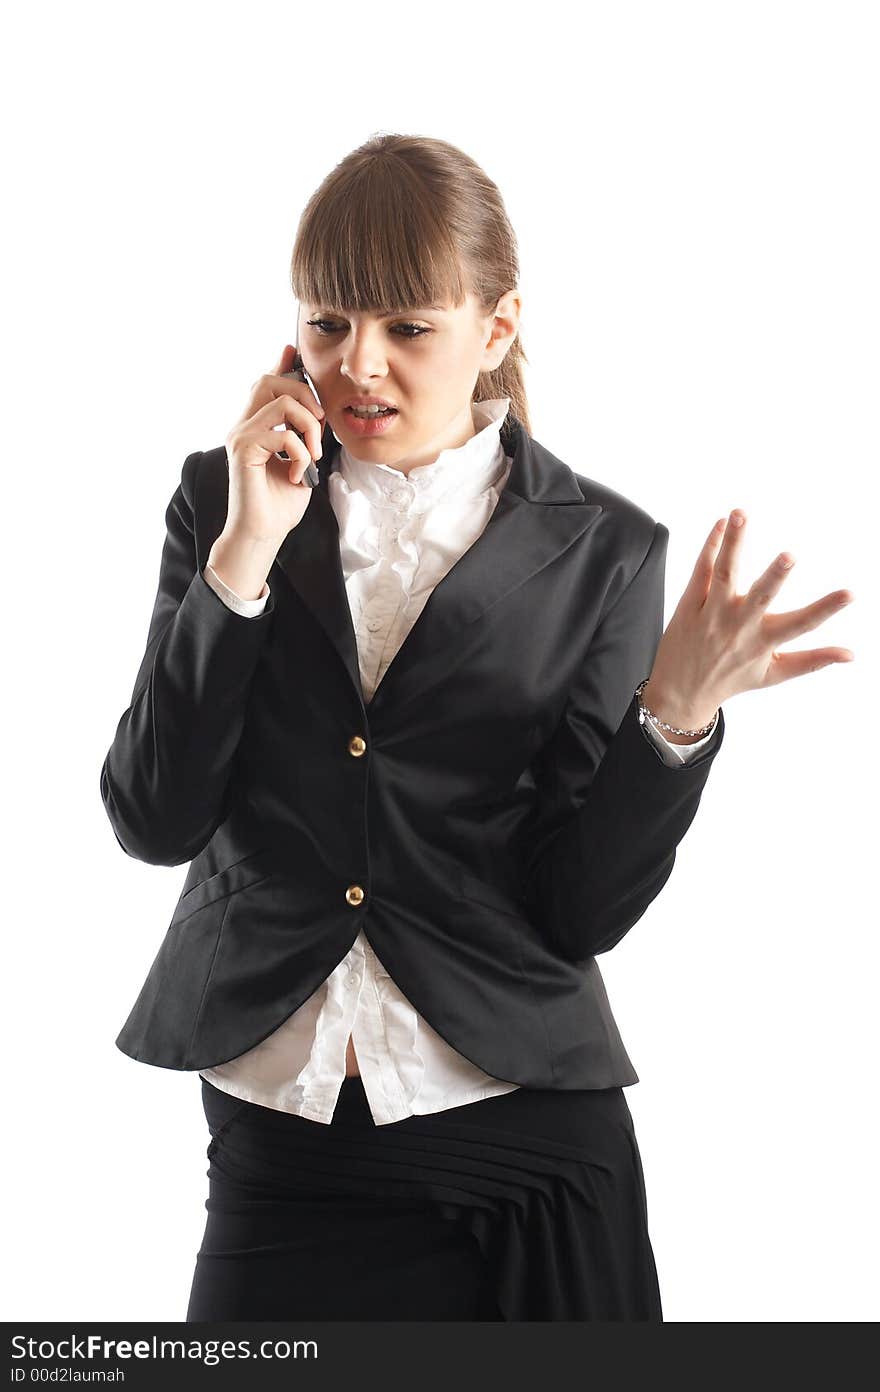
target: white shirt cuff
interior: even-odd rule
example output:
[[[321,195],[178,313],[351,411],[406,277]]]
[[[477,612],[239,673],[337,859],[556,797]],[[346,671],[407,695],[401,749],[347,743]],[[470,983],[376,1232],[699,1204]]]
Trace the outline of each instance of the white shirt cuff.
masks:
[[[718,724],[708,734],[691,744],[676,744],[668,740],[652,721],[646,720],[642,727],[660,753],[666,763],[672,766],[687,762],[695,757],[713,737]]]
[[[205,566],[204,577],[209,586],[228,607],[244,617],[255,617],[262,613],[264,609],[270,594],[268,583],[264,581],[263,592],[255,599],[244,599],[237,594],[223,582],[208,561]]]

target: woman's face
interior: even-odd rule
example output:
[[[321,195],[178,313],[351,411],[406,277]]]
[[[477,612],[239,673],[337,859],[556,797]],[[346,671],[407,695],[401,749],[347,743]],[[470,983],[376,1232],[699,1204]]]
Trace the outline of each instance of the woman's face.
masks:
[[[499,301],[494,314],[482,314],[472,293],[460,307],[424,306],[394,315],[344,313],[323,305],[309,303],[300,305],[297,344],[335,436],[357,457],[408,469],[432,461],[443,448],[456,448],[474,434],[470,400],[479,373],[499,366],[518,331],[521,301],[518,291],[509,291]],[[384,398],[398,409],[383,432],[371,435],[356,430],[344,402],[355,396]]]

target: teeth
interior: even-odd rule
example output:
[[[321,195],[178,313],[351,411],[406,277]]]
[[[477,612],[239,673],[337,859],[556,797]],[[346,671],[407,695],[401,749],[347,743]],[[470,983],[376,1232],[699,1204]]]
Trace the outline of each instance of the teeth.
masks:
[[[371,406],[369,407],[353,407],[352,410],[355,415],[362,416],[374,416],[382,413],[390,409],[377,406]]]

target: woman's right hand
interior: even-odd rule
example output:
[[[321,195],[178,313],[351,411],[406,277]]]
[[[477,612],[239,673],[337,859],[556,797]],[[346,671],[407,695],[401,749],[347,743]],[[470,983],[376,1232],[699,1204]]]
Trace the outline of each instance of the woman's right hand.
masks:
[[[292,370],[296,350],[287,344],[273,372],[262,376],[254,385],[244,413],[226,437],[229,478],[229,492],[225,532],[253,542],[280,542],[302,520],[314,489],[302,480],[309,463],[321,457],[321,437],[326,416],[306,383],[281,375]],[[276,451],[284,449],[290,458],[286,461],[277,459]],[[289,426],[290,421],[304,434],[305,442]],[[272,427],[287,423],[289,427],[283,432]]]

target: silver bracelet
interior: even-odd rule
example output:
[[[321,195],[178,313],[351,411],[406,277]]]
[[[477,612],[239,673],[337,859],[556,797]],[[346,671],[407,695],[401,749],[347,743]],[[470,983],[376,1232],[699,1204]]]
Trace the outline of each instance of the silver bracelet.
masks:
[[[706,735],[714,729],[718,719],[719,711],[717,710],[711,722],[700,729],[695,730],[681,729],[670,725],[664,722],[653,712],[645,706],[642,700],[642,693],[649,680],[648,676],[640,682],[636,690],[636,696],[638,700],[639,720],[642,725],[647,719],[651,719],[655,726],[673,733],[690,736],[699,736]]]

